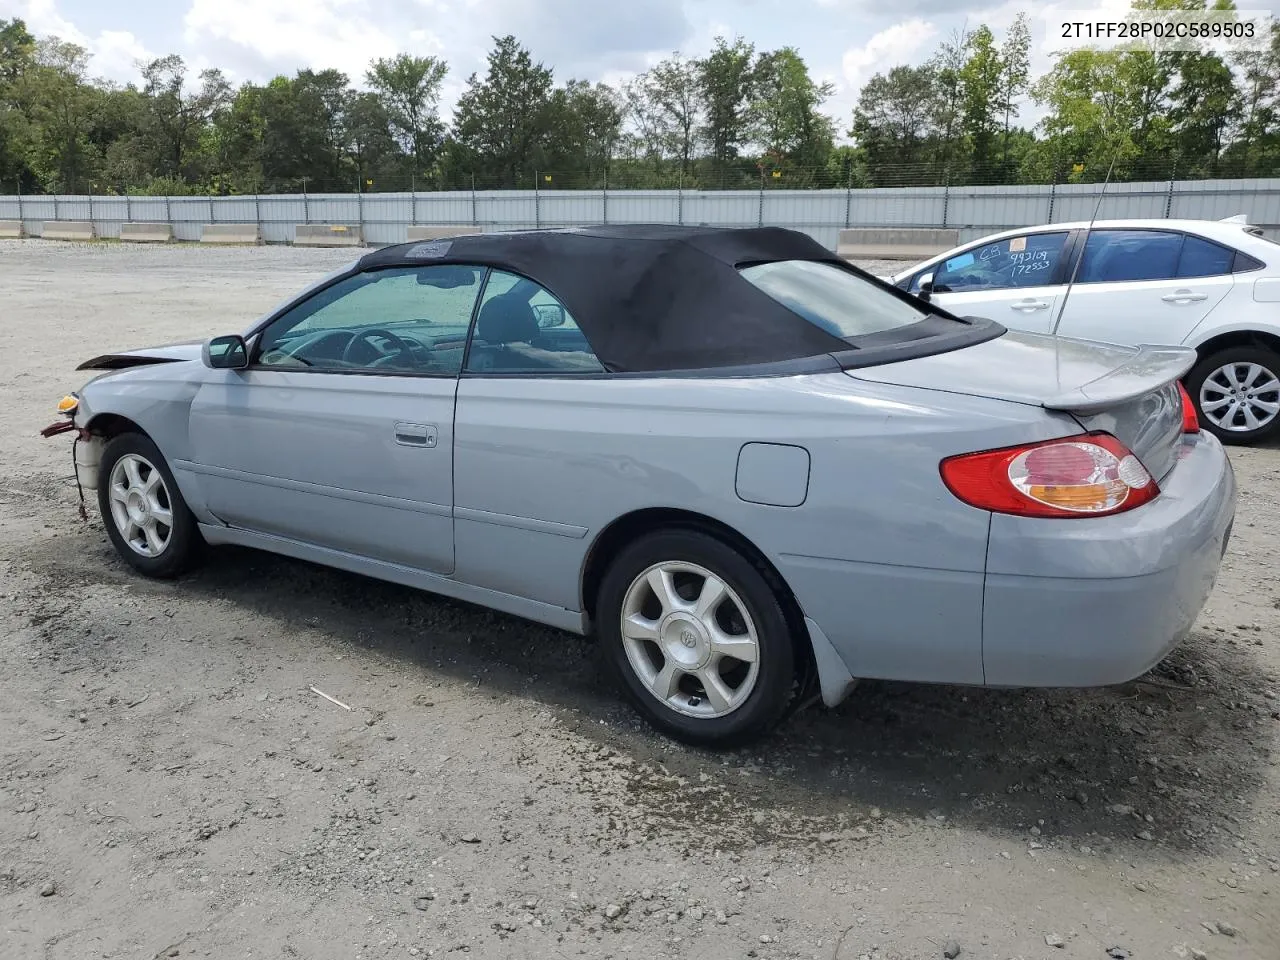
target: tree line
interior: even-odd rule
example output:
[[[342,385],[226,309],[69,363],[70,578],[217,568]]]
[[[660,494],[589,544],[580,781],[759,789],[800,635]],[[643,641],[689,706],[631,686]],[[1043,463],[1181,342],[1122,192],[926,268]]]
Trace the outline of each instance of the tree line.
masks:
[[[615,187],[622,188],[860,187],[917,184],[1034,183],[1100,179],[1114,163],[1116,179],[1280,175],[1280,30],[1273,31],[1269,50],[1222,57],[1211,53],[1074,50],[1058,56],[1048,74],[1031,77],[1028,17],[1020,15],[999,41],[986,24],[948,37],[922,66],[896,66],[865,83],[851,117],[839,122],[825,112],[834,88],[815,80],[797,49],[758,50],[742,37],[720,38],[703,58],[675,54],[619,87],[572,78],[562,83],[513,36],[494,37],[485,69],[470,76],[450,118],[441,116],[440,91],[450,67],[438,58],[403,54],[371,62],[357,87],[341,70],[307,70],[234,87],[217,68],[194,75],[176,54],[140,66],[139,81],[121,86],[89,76],[89,51],[55,37],[34,37],[20,19],[0,21],[0,192],[183,194],[369,190]],[[1136,6],[1203,6],[1203,0],[1136,0]],[[1045,117],[1032,127],[1018,121],[1029,102],[1039,105]]]
[[[1020,13],[999,45],[987,25],[949,37],[923,66],[896,66],[865,84],[855,110],[852,133],[859,144],[855,158],[868,181],[884,180],[882,171],[929,170],[935,182],[990,183],[1045,183],[1060,180],[1101,180],[1110,169],[1117,179],[1260,177],[1280,175],[1280,25],[1273,25],[1266,51],[1240,51],[1225,57],[1211,52],[1076,49],[1057,56],[1051,70],[1036,79],[1029,73],[1030,32],[1026,15]],[[1133,9],[1206,9],[1204,0],[1134,0]],[[1032,130],[1016,125],[1020,102],[1040,105],[1046,115]],[[1218,0],[1213,9],[1235,9],[1230,0]]]

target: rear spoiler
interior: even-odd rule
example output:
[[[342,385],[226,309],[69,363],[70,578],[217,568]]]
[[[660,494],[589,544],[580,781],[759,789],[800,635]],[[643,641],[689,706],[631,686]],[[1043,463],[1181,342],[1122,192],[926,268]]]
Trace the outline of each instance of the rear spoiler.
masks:
[[[1139,398],[1182,378],[1196,362],[1197,356],[1195,349],[1184,346],[1162,346],[1140,345],[1132,357],[1110,372],[1082,386],[1050,397],[1041,403],[1047,409],[1083,414],[1097,413]]]

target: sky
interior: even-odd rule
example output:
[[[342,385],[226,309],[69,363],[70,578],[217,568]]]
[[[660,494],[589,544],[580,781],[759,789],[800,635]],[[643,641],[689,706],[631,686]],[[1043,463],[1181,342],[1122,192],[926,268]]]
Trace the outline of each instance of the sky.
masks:
[[[22,17],[37,36],[53,34],[84,46],[92,52],[91,74],[122,84],[139,81],[138,62],[178,52],[194,70],[219,66],[233,83],[264,80],[305,67],[341,69],[359,86],[369,60],[402,52],[443,57],[451,66],[442,94],[442,115],[447,119],[470,74],[483,71],[493,35],[513,34],[562,81],[572,78],[618,83],[677,51],[694,57],[707,53],[717,35],[741,35],[759,50],[796,46],[817,81],[831,81],[836,91],[824,107],[843,135],[848,129],[859,89],[874,75],[898,64],[919,64],[956,31],[987,23],[999,39],[1020,10],[1031,15],[1033,76],[1052,65],[1046,13],[1069,11],[1117,14],[1128,8],[1127,0],[1055,0],[1045,3],[988,1],[965,7],[953,0],[622,0],[613,7],[605,0],[0,0],[0,18]],[[1280,0],[1240,0],[1239,8],[1280,14]],[[1041,114],[1029,102],[1022,107],[1020,122],[1031,125]]]

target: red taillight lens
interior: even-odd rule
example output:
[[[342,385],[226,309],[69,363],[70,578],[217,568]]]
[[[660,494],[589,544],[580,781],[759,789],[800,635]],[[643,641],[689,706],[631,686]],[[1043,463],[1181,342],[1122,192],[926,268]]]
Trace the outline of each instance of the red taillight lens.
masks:
[[[1194,404],[1183,384],[1179,381],[1178,386],[1181,399],[1183,422],[1182,433],[1187,434],[1194,434],[1200,432],[1198,417]]]
[[[973,506],[994,512],[1033,517],[1088,517],[1104,516],[1132,509],[1151,500],[1159,494],[1158,486],[1141,462],[1118,440],[1108,434],[1096,433],[1039,443],[952,457],[941,462],[942,480],[956,497]]]

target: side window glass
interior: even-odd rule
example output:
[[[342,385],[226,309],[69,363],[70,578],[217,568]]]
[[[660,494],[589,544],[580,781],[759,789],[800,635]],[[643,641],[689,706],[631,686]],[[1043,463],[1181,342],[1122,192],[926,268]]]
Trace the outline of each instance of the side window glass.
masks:
[[[1235,256],[1235,251],[1199,237],[1187,235],[1182,246],[1177,273],[1178,278],[1207,277],[1225,275],[1231,273]]]
[[[934,292],[966,292],[1040,286],[1050,283],[1062,254],[1067,236],[1066,232],[1028,234],[1004,239],[973,248],[940,264],[934,275]]]
[[[254,365],[260,368],[433,375],[456,375],[460,370],[472,312],[486,271],[481,266],[439,265],[370,271],[347,278],[319,292],[277,319],[263,332]]]
[[[526,278],[494,269],[484,290],[466,362],[467,373],[596,373],[604,371],[582,331],[560,301],[540,285]]]
[[[1236,251],[1234,255],[1233,266],[1233,272],[1238,273],[1251,271],[1261,269],[1266,265],[1263,262],[1240,251]]]
[[[1177,273],[1179,254],[1183,239],[1181,234],[1150,230],[1100,230],[1089,233],[1077,278],[1080,283],[1099,283],[1174,279]]]

